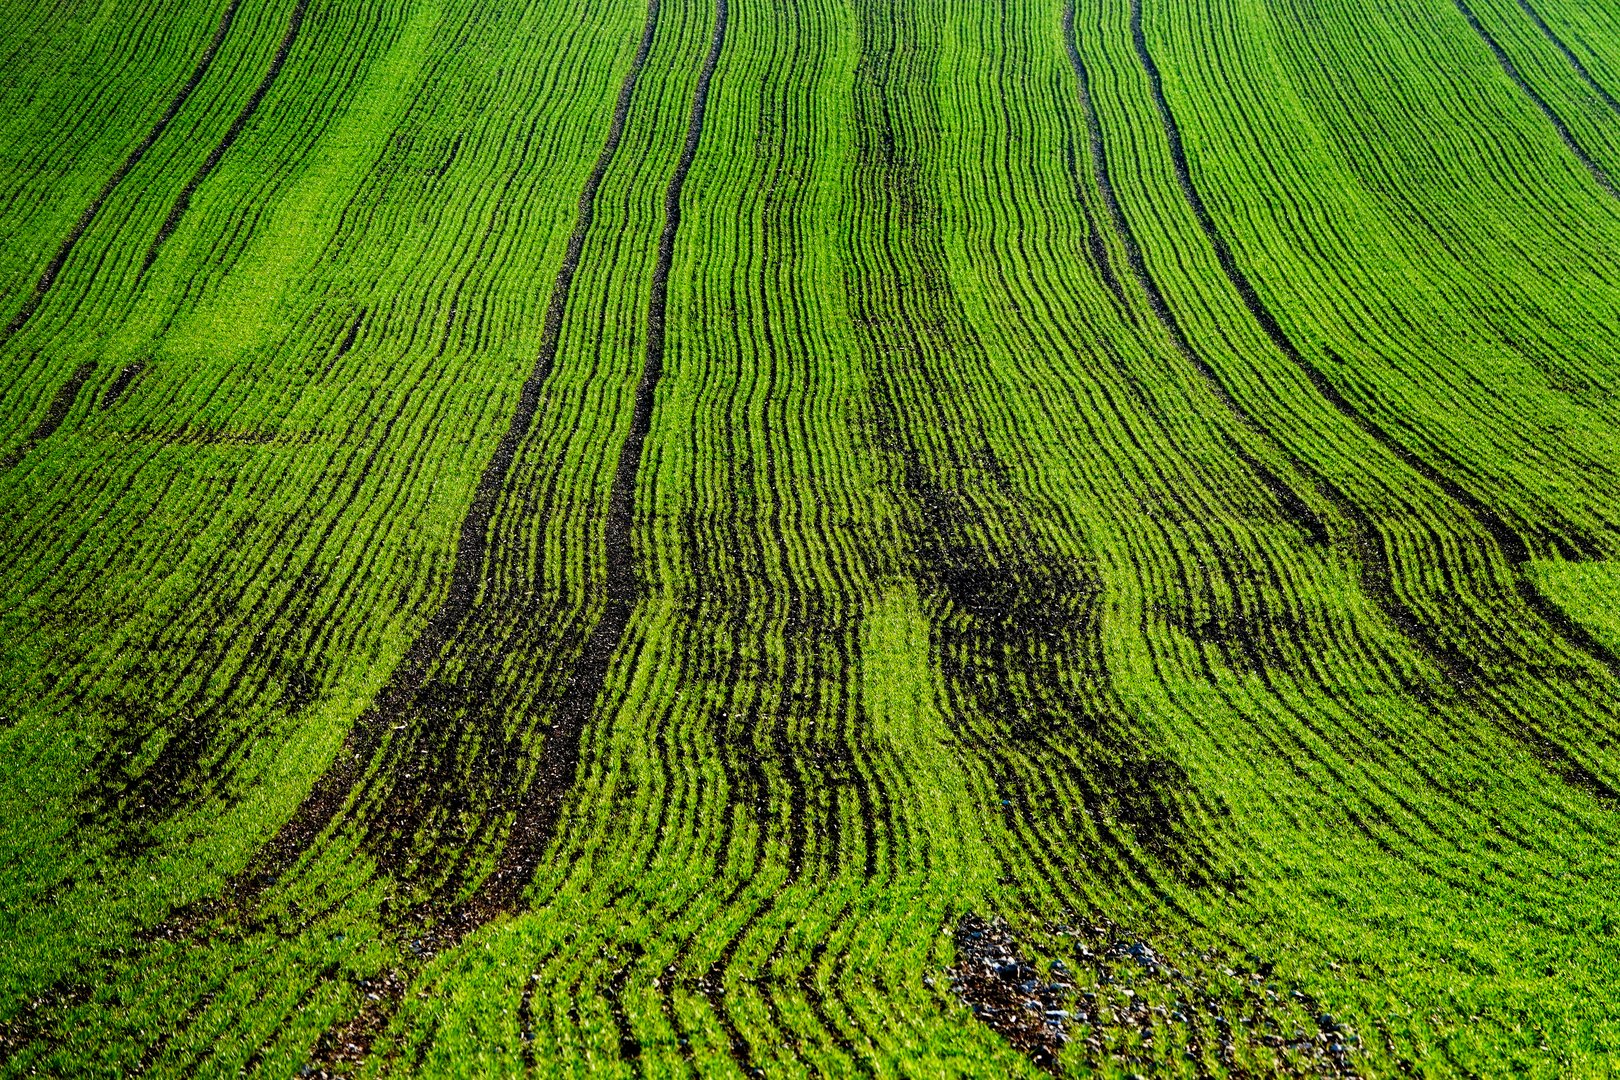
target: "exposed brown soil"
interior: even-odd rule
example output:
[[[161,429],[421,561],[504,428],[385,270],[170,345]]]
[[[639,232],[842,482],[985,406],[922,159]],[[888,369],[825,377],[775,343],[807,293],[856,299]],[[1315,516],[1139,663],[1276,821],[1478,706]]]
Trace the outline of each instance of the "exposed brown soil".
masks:
[[[1020,955],[1017,939],[1000,917],[987,921],[971,913],[963,918],[956,930],[957,962],[948,972],[952,988],[975,1015],[1043,1069],[1058,1073],[1058,1056],[1069,1038],[1064,1026],[1069,1014],[1065,1007],[1074,987],[1060,978],[1048,981],[1031,961]]]

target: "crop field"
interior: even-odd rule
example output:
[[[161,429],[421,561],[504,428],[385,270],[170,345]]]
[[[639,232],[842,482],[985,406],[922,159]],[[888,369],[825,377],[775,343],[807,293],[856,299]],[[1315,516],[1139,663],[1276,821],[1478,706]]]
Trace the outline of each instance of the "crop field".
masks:
[[[1585,0],[11,0],[0,39],[0,1076],[1607,1076],[1620,1060],[1620,7]]]

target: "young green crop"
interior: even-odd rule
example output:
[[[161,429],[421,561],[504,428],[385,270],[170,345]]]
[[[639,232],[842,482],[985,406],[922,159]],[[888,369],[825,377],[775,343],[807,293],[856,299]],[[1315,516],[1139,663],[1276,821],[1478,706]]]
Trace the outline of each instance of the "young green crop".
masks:
[[[1613,420],[1620,156],[1620,21],[1583,0],[1004,0],[616,0],[583,8],[547,0],[179,0],[136,8],[116,0],[87,9],[29,2],[0,29],[0,561],[0,1073],[1036,1075],[1044,1045],[1074,1074],[1600,1073],[1615,1052],[1620,629],[1612,609],[1620,500]]]

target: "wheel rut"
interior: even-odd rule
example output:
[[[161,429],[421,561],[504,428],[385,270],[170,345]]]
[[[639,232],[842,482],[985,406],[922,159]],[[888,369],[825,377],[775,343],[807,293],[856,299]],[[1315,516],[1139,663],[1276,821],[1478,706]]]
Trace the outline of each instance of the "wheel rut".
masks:
[[[563,320],[602,183],[622,140],[637,86],[659,25],[660,0],[650,0],[635,58],[622,83],[610,130],[581,195],[578,216],[553,287],[537,360],[505,433],[483,474],[461,527],[448,593],[302,805],[242,875],[223,906],[194,913],[193,926],[222,915],[243,914],[333,829],[352,831],[377,860],[379,872],[413,884],[420,898],[382,911],[400,937],[418,940],[403,968],[378,984],[377,998],[321,1041],[334,1069],[365,1059],[404,998],[405,989],[421,966],[497,916],[520,909],[525,891],[551,846],[578,766],[581,743],[643,590],[635,558],[636,489],[664,366],[669,280],[681,224],[682,195],[701,143],[713,79],[726,38],[727,0],[717,0],[713,32],[696,83],[682,151],[663,194],[664,217],[647,301],[645,343],[628,431],[619,447],[603,526],[606,554],[600,613],[588,628],[576,627],[551,643],[557,655],[575,658],[570,670],[535,672],[537,678],[563,681],[553,706],[543,686],[512,707],[549,715],[537,752],[525,734],[501,736],[501,708],[478,703],[499,689],[485,663],[504,649],[500,638],[545,636],[543,613],[490,609],[519,602],[493,580],[501,554],[497,512],[554,366]],[[410,853],[424,839],[439,848],[500,842],[491,870],[460,900],[454,899],[474,871],[471,859],[440,851],[418,864]],[[527,516],[542,511],[530,498],[516,511]],[[499,795],[518,792],[515,811]],[[454,790],[472,778],[476,791]]]
[[[106,388],[100,400],[100,409],[104,411],[115,407],[134,386],[145,372],[148,365],[143,361],[137,361],[123,367]]]
[[[1620,190],[1616,189],[1607,173],[1580,144],[1566,124],[1542,95],[1532,88],[1497,40],[1484,26],[1466,0],[1455,0],[1456,7],[1474,32],[1489,49],[1506,75],[1535,106],[1554,129],[1569,152],[1579,160],[1600,187],[1611,196],[1620,198]]]
[[[575,223],[552,287],[539,350],[503,436],[484,470],[461,524],[449,587],[443,601],[406,652],[387,684],[353,728],[333,761],[295,813],[238,880],[250,895],[273,883],[306,852],[347,803],[354,788],[373,762],[394,717],[406,712],[427,681],[431,666],[471,614],[488,563],[492,518],[522,442],[534,423],[544,386],[554,367],[564,314],[594,216],[597,193],[622,141],[637,83],[643,71],[659,21],[660,0],[649,0],[636,55],[620,86],[610,127],[597,159],[581,191]]]
[[[86,383],[98,366],[95,361],[87,361],[78,366],[53,397],[44,416],[23,441],[0,460],[0,472],[7,472],[20,463],[34,448],[38,443],[51,436],[61,425],[77,400]]]
[[[929,106],[906,97],[906,87],[927,84],[936,55],[882,4],[859,4],[855,14],[863,52],[855,70],[855,202],[868,216],[858,219],[844,286],[871,387],[865,406],[871,444],[892,469],[887,485],[905,514],[897,573],[912,578],[929,608],[942,684],[941,703],[951,729],[982,761],[1022,868],[1062,891],[1055,850],[1074,836],[1095,836],[1087,855],[1087,869],[1114,882],[1131,881],[1172,903],[1164,874],[1191,881],[1206,876],[1207,850],[1189,827],[1183,799],[1188,774],[1174,757],[1146,742],[1115,690],[1101,644],[1102,585],[1094,566],[1046,499],[1021,486],[1006,447],[1022,445],[1027,436],[1005,434],[1017,421],[987,405],[986,389],[1000,379],[953,283],[940,224],[945,217],[931,176],[935,159]]]
[[[724,45],[728,14],[727,0],[718,0],[710,48],[698,78],[683,151],[665,192],[663,227],[654,268],[648,308],[643,369],[637,387],[630,428],[618,456],[606,523],[607,607],[586,639],[582,660],[544,738],[539,765],[493,873],[489,875],[459,913],[457,921],[472,928],[517,905],[554,836],[563,805],[577,771],[580,737],[605,686],[611,663],[642,593],[633,548],[636,490],[645,441],[650,431],[657,387],[662,375],[666,336],[668,281],[681,219],[681,196],[700,144],[713,76]]]
[[[1091,94],[1089,73],[1076,45],[1073,0],[1068,0],[1063,11],[1063,32],[1069,61],[1077,80],[1080,101],[1085,115],[1094,183],[1107,210],[1109,219],[1122,246],[1132,275],[1147,298],[1150,308],[1178,351],[1218,401],[1243,426],[1278,451],[1279,444],[1236,399],[1208,361],[1195,348],[1146,263],[1145,256],[1112,183],[1100,119]],[[1257,479],[1273,495],[1284,515],[1296,524],[1313,543],[1326,542],[1326,524],[1293,487],[1249,453],[1237,447],[1237,454]]]
[[[1596,80],[1584,63],[1580,60],[1569,46],[1544,20],[1537,10],[1526,0],[1518,0],[1518,6],[1546,40],[1556,48],[1593,94],[1601,100],[1612,111],[1620,116],[1620,101]]]

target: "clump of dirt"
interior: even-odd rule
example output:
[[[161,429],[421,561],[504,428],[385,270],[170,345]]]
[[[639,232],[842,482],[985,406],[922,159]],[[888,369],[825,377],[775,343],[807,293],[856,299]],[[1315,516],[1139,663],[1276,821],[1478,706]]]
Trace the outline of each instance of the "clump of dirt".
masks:
[[[1275,976],[1275,963],[1253,956],[1238,960],[1210,950],[1172,960],[1139,936],[1106,919],[1069,917],[1027,930],[1022,944],[1001,917],[988,920],[970,914],[962,919],[955,932],[958,960],[948,972],[953,989],[980,1019],[1047,1072],[1060,1072],[1060,1055],[1102,1068],[1142,1074],[1264,1074],[1289,1077],[1355,1077],[1360,1037],[1304,989]]]
[[[1149,1074],[1173,1061],[1197,1074],[1263,1072],[1278,1076],[1349,1077],[1360,1075],[1354,1063],[1361,1039],[1309,993],[1275,976],[1275,962],[1251,955],[1240,960],[1211,950],[1172,960],[1141,938],[1104,918],[1047,925],[1054,948],[1071,956],[1080,992],[1073,1007],[1077,1053],[1094,1062],[1107,1060]]]
[[[1043,1069],[1056,1073],[1059,1053],[1069,1038],[1064,1025],[1070,1014],[1063,1008],[1074,988],[1059,977],[1048,981],[1019,951],[1017,939],[999,916],[989,922],[971,913],[962,919],[956,931],[957,963],[948,972],[952,987],[974,1014]]]
[[[359,980],[356,987],[361,995],[360,1008],[355,1015],[325,1032],[317,1042],[311,1057],[297,1075],[315,1080],[341,1080],[360,1071],[366,1063],[377,1035],[385,1028],[407,990],[407,975],[391,969],[376,977]]]
[[[93,998],[94,988],[90,983],[62,979],[18,1006],[14,1013],[0,1022],[0,1067],[9,1066],[17,1054],[40,1039],[74,1010],[85,1006]],[[6,1069],[8,1076],[13,1070]]]

